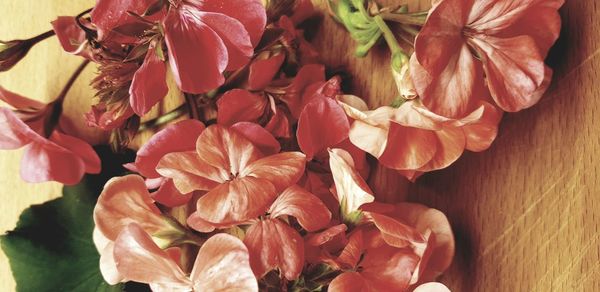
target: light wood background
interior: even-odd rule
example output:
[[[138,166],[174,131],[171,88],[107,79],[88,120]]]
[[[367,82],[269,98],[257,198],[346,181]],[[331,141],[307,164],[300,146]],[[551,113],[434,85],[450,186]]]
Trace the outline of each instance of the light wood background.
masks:
[[[530,110],[506,116],[501,127],[501,133],[492,149],[480,154],[468,153],[457,164],[446,170],[427,175],[410,188],[410,198],[442,210],[449,216],[457,237],[457,256],[450,270],[440,279],[454,291],[600,291],[600,160],[597,154],[600,150],[600,123],[595,114],[600,114],[600,88],[598,80],[600,67],[600,7],[596,0],[570,0],[561,11],[564,21],[563,36],[551,54],[550,62],[556,71],[553,85],[540,104]],[[315,33],[314,43],[319,49],[326,64],[347,70],[353,77],[353,93],[367,98],[373,106],[383,103],[394,95],[394,85],[389,73],[388,55],[383,47],[377,48],[366,59],[356,60],[352,55],[353,43],[340,27],[325,16],[321,29]],[[26,60],[10,72],[0,74],[0,85],[39,100],[52,100],[80,61],[61,52],[55,38],[36,46]],[[25,1],[1,0],[0,39],[24,38],[50,29],[49,22],[59,15],[73,15],[93,5],[93,0],[71,0]],[[22,151],[2,151],[0,157],[0,233],[13,228],[21,211],[31,204],[44,202],[60,193],[60,186],[56,184],[27,185],[17,175]],[[68,97],[67,113],[76,124],[83,125],[82,113],[92,95],[87,85],[94,69],[89,68]],[[14,291],[14,284],[6,258],[0,252],[0,291]],[[100,142],[101,136],[82,129],[80,133],[93,142]]]

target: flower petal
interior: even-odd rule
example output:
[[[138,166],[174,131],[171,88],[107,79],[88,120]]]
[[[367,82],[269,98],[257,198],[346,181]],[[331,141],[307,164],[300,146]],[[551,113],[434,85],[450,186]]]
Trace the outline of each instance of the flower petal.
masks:
[[[533,39],[528,36],[520,36],[506,39],[482,35],[472,39],[483,60],[483,65],[487,78],[487,83],[493,98],[502,109],[509,112],[515,112],[532,106],[537,103],[542,96],[538,91],[545,91],[549,85],[549,82],[544,82],[547,78],[546,66],[544,60]]]
[[[468,112],[473,109],[475,100],[478,96],[478,91],[482,88],[483,76],[480,68],[466,43],[463,43],[456,53],[450,56],[445,66],[435,73],[430,73],[419,63],[415,57],[411,58],[411,76],[418,94],[421,98],[424,105],[431,111],[446,117],[455,118],[462,118]]]
[[[196,145],[197,139],[205,128],[204,123],[191,119],[189,120],[184,120],[168,126],[152,136],[152,138],[141,147],[137,153],[135,164],[140,174],[148,178],[156,178],[161,175],[155,170],[161,158],[166,154],[174,152],[193,151]]]
[[[307,156],[307,160],[311,160],[315,155],[343,141],[347,138],[350,127],[345,112],[335,100],[328,98],[316,98],[307,104],[302,111],[298,123],[297,137],[300,148]]]
[[[192,193],[185,194],[181,194],[175,186],[173,180],[169,179],[165,179],[156,192],[155,190],[151,195],[152,199],[161,204],[167,207],[172,208],[186,204],[192,197]]]
[[[261,278],[267,273],[275,268],[279,268],[283,276],[290,281],[297,279],[302,271],[304,263],[304,242],[298,233],[288,225],[277,219],[269,219],[260,221],[249,227],[244,241],[250,253],[250,262],[257,278]]]
[[[388,141],[385,150],[379,158],[380,162],[387,167],[400,170],[411,170],[418,169],[426,165],[435,155],[437,151],[437,137],[434,131],[411,127],[406,127],[392,121],[388,137]]]
[[[143,116],[151,110],[153,106],[163,99],[167,94],[169,90],[166,80],[166,65],[158,56],[155,48],[151,46],[148,51],[141,67],[135,72],[129,93],[130,95],[130,103],[135,113],[139,116]]]
[[[498,133],[498,125],[502,118],[503,112],[498,109],[494,106],[486,102],[483,102],[484,112],[482,116],[477,120],[467,124],[462,127],[466,138],[466,149],[475,152],[480,152],[489,148],[496,137]]]
[[[228,71],[236,70],[247,64],[254,53],[254,49],[247,31],[246,31],[241,23],[235,19],[226,15],[218,13],[208,13],[202,12],[197,14],[202,22],[206,24],[216,33],[217,33],[227,48],[228,58],[228,65],[226,69]]]
[[[352,158],[348,152],[340,149],[329,149],[330,159],[330,166],[335,184],[338,201],[340,201],[342,216],[346,216],[359,209],[363,204],[372,202],[375,200],[369,187],[363,179],[354,168],[354,163]]]
[[[202,160],[196,151],[190,151],[186,152],[168,153],[158,163],[156,170],[159,174],[167,178],[171,178],[179,192],[186,194],[198,190],[210,190],[214,188],[220,183],[226,181],[228,178],[221,169],[216,168],[208,164]]]
[[[228,0],[223,0],[201,1],[194,0],[197,4],[199,9],[203,11],[220,13],[226,15],[235,19],[242,23],[249,35],[253,45],[257,45],[264,31],[266,24],[266,12],[261,0],[241,0],[233,2]]]
[[[328,291],[335,292],[375,292],[368,288],[368,287],[362,276],[356,272],[346,272],[333,279],[328,288]]]
[[[303,228],[309,232],[313,232],[323,228],[328,225],[331,219],[331,213],[319,198],[302,188],[296,185],[293,185],[285,190],[275,201],[272,205],[269,211],[271,218],[275,218],[286,215],[295,217]]]
[[[128,175],[128,176],[113,178],[106,184],[103,191],[99,197],[98,202],[94,210],[94,220],[97,228],[110,240],[115,240],[121,231],[127,227],[130,223],[135,222],[148,233],[152,234],[162,230],[171,229],[168,223],[162,218],[160,210],[156,207],[147,190],[143,179],[136,175]]]
[[[64,51],[68,53],[82,56],[89,59],[92,57],[89,51],[85,49],[87,42],[85,31],[80,28],[77,23],[75,17],[69,16],[61,16],[52,22],[53,29]]]
[[[418,262],[419,258],[409,250],[405,249],[399,249],[387,246],[379,248],[367,250],[364,258],[360,265],[364,269],[360,273],[365,280],[372,291],[405,291],[408,289],[413,272]]]
[[[248,139],[238,132],[219,125],[213,125],[206,129],[198,139],[196,148],[201,160],[207,164],[221,170],[222,174],[228,180],[230,175],[234,175],[241,174],[251,164],[262,156],[260,152]]]
[[[248,250],[240,240],[230,235],[224,234],[216,234],[206,241],[199,251],[190,276],[192,280],[194,291],[258,291],[258,284],[250,267]]]
[[[298,182],[304,172],[306,162],[305,155],[299,152],[284,152],[269,156],[256,161],[244,168],[240,175],[243,177],[255,177],[269,181],[276,189],[279,193],[288,187]]]
[[[101,169],[101,161],[99,157],[93,148],[86,142],[78,138],[61,133],[55,130],[50,137],[50,140],[58,145],[63,147],[73,153],[73,155],[81,159],[85,166],[85,173],[96,174],[100,173]]]
[[[20,170],[21,176],[25,181],[32,183],[38,183],[52,181],[60,182],[66,185],[73,185],[78,183],[85,173],[86,166],[83,160],[70,151],[47,140],[40,140],[32,143],[28,145],[21,161],[21,166]]]
[[[159,286],[170,291],[190,291],[192,284],[178,265],[173,260],[166,251],[161,250],[152,240],[150,236],[139,225],[131,224],[124,228],[115,241],[114,252],[114,256],[117,267],[120,273],[128,280]]]
[[[129,11],[133,12],[139,15],[143,14],[149,6],[153,4],[155,0],[97,0],[93,10],[91,12],[92,21],[99,31],[99,39],[102,40],[115,28],[130,22],[134,17],[128,14]]]
[[[37,111],[45,108],[46,104],[20,95],[12,92],[0,86],[0,100],[5,102],[16,109],[23,110]]]
[[[275,139],[272,134],[265,129],[259,125],[254,123],[248,122],[240,122],[231,126],[231,130],[232,129],[242,134],[256,146],[260,150],[262,154],[267,155],[273,155],[279,153],[281,149],[280,143]]]
[[[233,89],[222,95],[217,102],[218,109],[217,118],[218,125],[230,126],[238,122],[258,122],[261,117],[265,114],[269,105],[268,99],[262,96],[257,95],[245,90],[239,89]]]
[[[252,62],[253,63],[249,66],[249,70],[248,85],[250,90],[258,90],[263,89],[268,86],[275,76],[280,70],[281,66],[286,58],[286,54],[280,53],[273,56],[271,56],[265,59],[258,59]]]
[[[200,198],[197,202],[197,215],[204,220],[212,224],[216,227],[229,227],[238,223],[254,219],[265,213],[274,200],[277,194],[274,186],[268,181],[264,179],[249,176],[234,179],[218,186]]]
[[[419,286],[412,291],[414,292],[450,292],[450,290],[444,285],[440,283],[436,282],[428,282],[430,283],[425,283]]]
[[[216,32],[202,22],[195,13],[186,8],[187,5],[182,4],[180,8],[170,10],[164,22],[165,40],[168,48],[169,62],[177,84],[182,91],[195,94],[205,93],[222,85],[225,79],[222,74],[229,62],[228,54],[226,45]]]
[[[29,128],[29,126],[19,119],[12,110],[0,106],[0,149],[7,150],[11,150],[20,148],[30,143],[35,139],[41,139],[39,135]]]
[[[369,220],[378,228],[387,244],[399,248],[405,247],[409,245],[423,244],[427,242],[422,235],[415,229],[388,216],[372,212],[365,212]]]

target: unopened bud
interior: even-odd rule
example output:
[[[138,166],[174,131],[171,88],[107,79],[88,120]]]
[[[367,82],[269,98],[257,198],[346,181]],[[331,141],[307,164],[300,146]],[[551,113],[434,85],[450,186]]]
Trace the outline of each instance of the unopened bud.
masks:
[[[27,55],[32,46],[31,42],[24,40],[15,40],[7,42],[0,41],[0,72],[4,72],[9,70],[13,67]]]
[[[412,99],[416,97],[416,91],[412,79],[410,75],[410,67],[409,63],[408,58],[405,54],[401,53],[396,53],[392,58],[392,74],[394,78],[398,91],[398,92],[403,99]]]

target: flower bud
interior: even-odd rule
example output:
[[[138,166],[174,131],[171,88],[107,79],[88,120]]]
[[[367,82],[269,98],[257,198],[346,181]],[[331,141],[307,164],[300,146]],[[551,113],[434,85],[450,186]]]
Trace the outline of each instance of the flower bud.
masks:
[[[392,74],[396,84],[400,97],[404,99],[411,99],[415,98],[417,94],[410,74],[408,57],[403,53],[397,53],[392,56]]]
[[[9,70],[13,67],[27,55],[32,46],[32,42],[25,40],[15,40],[7,42],[0,41],[0,72],[4,72]]]

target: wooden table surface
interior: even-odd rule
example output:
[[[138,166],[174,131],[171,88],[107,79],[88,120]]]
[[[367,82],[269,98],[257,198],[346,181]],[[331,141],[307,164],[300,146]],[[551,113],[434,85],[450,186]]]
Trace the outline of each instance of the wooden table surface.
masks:
[[[482,153],[469,153],[449,169],[425,176],[410,188],[410,198],[444,211],[449,217],[457,237],[457,255],[451,269],[440,279],[454,291],[600,291],[600,157],[600,119],[594,115],[600,113],[600,6],[596,0],[570,0],[561,11],[564,23],[561,40],[551,53],[550,62],[556,72],[553,84],[541,103],[532,109],[505,116],[497,141],[489,151]],[[323,55],[323,61],[333,67],[345,68],[353,77],[354,93],[368,99],[372,105],[381,104],[394,94],[394,86],[388,71],[387,54],[383,47],[377,49],[365,59],[355,60],[351,51],[354,46],[340,27],[325,16],[320,31],[316,33],[314,42]],[[0,73],[0,85],[39,100],[52,100],[80,60],[60,52],[57,40],[53,39],[35,47],[28,58],[8,73]],[[49,22],[59,15],[74,15],[94,4],[92,0],[68,1],[0,0],[3,16],[0,20],[0,40],[24,38],[50,29]],[[35,185],[24,184],[17,175],[22,151],[2,151],[0,157],[0,233],[13,228],[21,211],[31,204],[44,202],[60,193],[60,185],[51,183]],[[94,69],[88,68],[67,99],[67,112],[75,123],[83,124],[81,114],[90,102],[91,92],[87,85]],[[14,291],[14,284],[6,257],[0,252],[0,291]],[[82,129],[82,134],[92,142],[100,142],[101,136]]]

